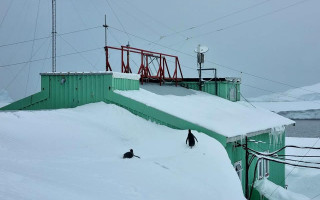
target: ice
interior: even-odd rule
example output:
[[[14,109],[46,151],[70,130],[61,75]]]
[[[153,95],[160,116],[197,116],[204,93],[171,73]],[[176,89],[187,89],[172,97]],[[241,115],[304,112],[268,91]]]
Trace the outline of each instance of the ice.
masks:
[[[271,130],[269,134],[269,144],[272,144],[273,146],[274,147],[278,145],[280,143],[282,143],[282,139],[283,135],[285,132],[285,126],[278,126],[280,127],[275,127],[271,128]]]

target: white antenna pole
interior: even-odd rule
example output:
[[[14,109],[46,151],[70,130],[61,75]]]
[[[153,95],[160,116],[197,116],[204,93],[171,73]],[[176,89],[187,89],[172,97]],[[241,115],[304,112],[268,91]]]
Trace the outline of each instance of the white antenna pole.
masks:
[[[52,72],[56,72],[56,0],[52,0]]]

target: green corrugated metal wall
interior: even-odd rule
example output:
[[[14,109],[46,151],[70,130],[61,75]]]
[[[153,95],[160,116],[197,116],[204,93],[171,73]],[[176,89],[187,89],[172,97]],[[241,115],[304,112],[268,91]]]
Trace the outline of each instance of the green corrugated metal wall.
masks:
[[[276,142],[274,137],[269,137],[269,133],[265,133],[256,136],[250,137],[251,140],[262,141],[266,143],[259,143],[257,144],[253,142],[248,142],[248,147],[256,150],[262,152],[268,152],[266,151],[272,152],[279,149],[285,145],[285,133],[281,134]],[[245,151],[240,147],[235,147],[235,143],[227,143],[226,150],[228,154],[232,164],[234,164],[238,161],[242,160],[242,169],[243,167],[242,176],[242,181],[243,191],[245,191],[245,170],[246,166],[245,159]],[[270,170],[269,168],[270,174],[268,179],[278,185],[285,187],[285,168],[284,164],[274,163],[276,162],[270,162]],[[256,164],[256,160],[255,158],[250,166],[249,173],[249,182],[250,188],[253,181],[254,169]],[[260,199],[260,194],[254,188],[252,195],[252,199]],[[245,144],[245,139],[236,141],[241,144]],[[280,154],[285,154],[285,149],[279,153]]]
[[[206,82],[205,82],[202,88],[202,91],[211,94],[216,95],[220,97],[224,98],[231,101],[240,101],[240,84],[239,82],[223,81],[217,81],[218,93],[217,95],[216,92],[216,85],[215,81],[208,81]],[[199,90],[199,83],[197,82],[182,82],[179,84],[183,87],[189,88],[190,89]],[[232,93],[231,90],[232,90],[234,89],[235,95],[233,99],[230,95]]]
[[[102,101],[106,101],[109,93],[113,90],[139,90],[139,80],[135,80],[120,78],[113,78],[111,74],[81,74],[62,75],[54,74],[56,75],[41,75],[41,92],[35,94],[1,108],[0,110],[32,110],[47,109],[70,108],[89,103]],[[61,82],[63,78],[66,82]]]

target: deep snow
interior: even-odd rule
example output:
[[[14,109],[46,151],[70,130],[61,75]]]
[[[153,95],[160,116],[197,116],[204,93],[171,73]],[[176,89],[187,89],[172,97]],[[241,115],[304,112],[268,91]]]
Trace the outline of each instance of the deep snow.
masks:
[[[21,199],[44,199],[48,200],[67,199],[104,199],[122,200],[127,199],[147,200],[162,199],[217,199],[221,200],[244,199],[239,179],[222,145],[215,140],[202,133],[193,132],[200,142],[192,149],[188,148],[185,143],[187,135],[187,130],[175,130],[143,119],[132,114],[126,110],[111,104],[95,103],[71,109],[64,109],[45,111],[34,111],[0,112],[0,199],[16,200]],[[122,160],[122,155],[131,148],[141,159]]]
[[[226,136],[231,137],[276,127],[280,127],[294,123],[294,121],[288,119],[262,108],[257,108],[245,102],[234,102],[206,93],[184,88],[179,86],[162,86],[151,84],[146,84],[138,90],[126,91],[114,91],[120,94],[127,97],[138,101],[173,115],[202,126],[215,132]]]

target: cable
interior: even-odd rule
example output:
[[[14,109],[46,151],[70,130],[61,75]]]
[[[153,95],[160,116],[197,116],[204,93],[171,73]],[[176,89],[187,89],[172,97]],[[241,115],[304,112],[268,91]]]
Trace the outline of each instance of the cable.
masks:
[[[171,34],[168,34],[162,37],[168,37],[178,33],[180,33],[191,30],[201,27],[208,24],[213,23],[220,20],[231,16],[242,12],[248,10],[252,8],[257,7],[270,1],[271,0],[267,0],[260,2],[245,8],[237,10],[228,14],[222,16],[211,20],[201,24],[190,27],[186,29],[181,30]]]
[[[22,71],[24,68],[28,63],[29,62],[24,62],[25,65],[20,68],[18,72],[14,77],[8,84],[5,88],[6,89],[11,85]],[[50,41],[48,39],[44,41],[33,55],[32,58],[37,55],[37,54],[45,43],[46,41]],[[50,42],[49,45],[50,47]],[[32,62],[31,60],[30,62]]]
[[[205,33],[190,37],[187,39],[192,39],[203,36],[215,33],[216,32],[220,32],[237,26],[245,24],[249,22],[251,22],[259,19],[273,14],[279,12],[297,5],[305,2],[310,0],[303,0],[298,2],[297,2],[288,6],[280,8],[270,12],[268,12],[262,15],[239,22],[216,30]]]
[[[36,16],[36,20],[34,32],[33,37],[34,38],[32,44],[31,53],[28,65],[28,73],[26,85],[25,89],[25,93],[24,95],[26,98],[28,86],[30,74],[30,61],[32,58],[32,56],[34,48],[34,43],[35,43],[34,41],[36,34],[38,22],[39,10],[40,4],[40,0],[38,0],[37,12]]]
[[[31,42],[39,40],[48,39],[46,38],[51,38],[51,36],[47,36],[45,37],[41,37],[28,40],[25,40],[17,42],[11,43],[0,45],[0,48],[9,46],[16,45],[24,43]],[[101,26],[95,26],[93,27],[82,29],[72,31],[59,34],[56,35],[60,36],[59,35],[63,36],[61,35],[66,35],[76,33],[90,30],[94,29],[101,28]]]
[[[276,156],[281,157],[305,157],[316,158],[320,157],[320,156],[309,156],[295,155],[280,155],[282,154]]]
[[[75,51],[79,54],[76,55],[78,55],[84,59],[85,61],[89,63],[90,66],[91,64],[91,67],[97,70],[97,68],[95,68],[95,66],[86,58],[80,53],[82,52],[79,52],[72,44],[67,41],[60,35],[60,38],[66,43]]]
[[[109,6],[117,20],[121,26],[124,32],[126,33],[129,40],[130,41],[132,42],[133,45],[133,43],[128,33],[125,29],[123,25],[115,12],[108,0],[105,0]]]
[[[296,165],[286,176],[284,180],[283,179],[282,183],[286,180],[288,176],[290,176],[293,171],[296,167]],[[275,191],[280,187],[278,185],[275,190],[271,193],[270,198],[272,196]],[[319,137],[318,140],[314,143],[312,147],[314,147],[320,139]],[[304,157],[305,156],[309,153],[311,149],[310,149],[305,153]],[[302,157],[301,160],[303,159]]]
[[[3,67],[13,66],[22,64],[30,62],[35,62],[43,60],[51,59],[53,57],[47,57],[45,58],[37,59],[29,61],[26,61],[15,63],[4,65],[0,65],[0,68]],[[73,55],[80,53],[88,52],[93,51],[99,50],[103,49],[103,47],[99,47],[97,48],[91,49],[75,52],[66,54],[62,54],[55,57],[63,57]]]
[[[240,91],[240,95],[245,99],[245,101],[255,108],[257,108],[243,96],[241,92]]]
[[[8,12],[9,11],[14,0],[11,0],[11,1],[6,11],[5,12],[4,16],[1,21],[0,24],[0,30],[1,28],[3,23],[7,16]]]

